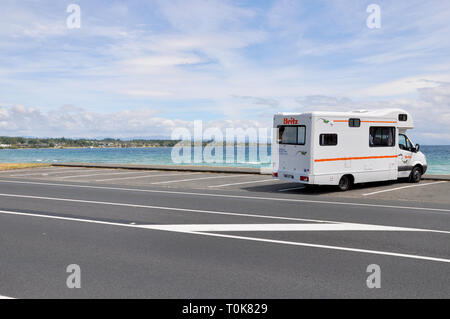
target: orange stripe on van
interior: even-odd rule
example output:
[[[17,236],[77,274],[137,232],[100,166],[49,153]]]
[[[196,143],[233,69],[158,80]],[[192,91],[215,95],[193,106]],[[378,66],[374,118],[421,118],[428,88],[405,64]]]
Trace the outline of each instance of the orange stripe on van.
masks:
[[[391,124],[397,124],[397,121],[360,121],[363,123],[374,123]],[[346,123],[350,121],[346,120],[335,120],[332,122],[339,123]]]
[[[393,124],[397,124],[397,121],[362,121],[360,122],[367,123],[386,123]]]
[[[317,162],[323,162],[338,161],[355,160],[374,159],[396,158],[399,157],[396,155],[392,155],[394,156],[376,156],[360,157],[356,157],[340,158],[322,159],[317,159],[313,161]]]

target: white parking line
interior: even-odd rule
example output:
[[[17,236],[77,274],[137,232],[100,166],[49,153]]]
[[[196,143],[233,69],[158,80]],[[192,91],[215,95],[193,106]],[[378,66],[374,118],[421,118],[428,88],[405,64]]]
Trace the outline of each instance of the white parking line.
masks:
[[[144,178],[157,177],[163,177],[178,176],[182,175],[184,176],[189,175],[202,174],[200,173],[189,173],[183,174],[177,173],[179,174],[168,174],[154,175],[156,174],[150,175],[146,175],[130,177],[117,178],[103,179],[99,180],[95,180],[95,182],[113,181],[118,180],[138,179]]]
[[[46,215],[7,211],[0,211],[0,214],[15,215],[26,216],[31,217],[51,219],[89,223],[140,229],[177,232],[185,234],[189,234],[207,236],[253,241],[289,245],[306,247],[327,249],[332,250],[352,252],[371,254],[398,257],[446,263],[450,263],[450,259],[439,258],[433,257],[398,253],[383,251],[370,250],[337,246],[324,245],[307,243],[277,240],[259,238],[242,236],[237,236],[204,232],[198,232],[178,230],[174,228],[168,230],[167,225],[139,225],[125,224],[101,221],[85,219],[72,218]],[[170,225],[173,226],[180,226],[178,225]]]
[[[194,181],[201,180],[214,179],[227,178],[238,177],[242,177],[242,175],[231,175],[225,176],[218,176],[208,177],[189,179],[175,180],[159,182],[151,183],[153,185],[160,184],[164,184],[180,182]]]
[[[279,192],[285,192],[294,190],[298,190],[306,188],[307,187],[303,186],[301,187],[297,187],[293,188],[283,189],[279,190]]]
[[[404,206],[388,205],[350,202],[326,201],[300,199],[288,198],[266,197],[235,195],[211,193],[201,193],[166,190],[141,189],[137,188],[112,187],[104,186],[82,185],[56,183],[24,181],[6,180],[0,179],[0,183],[19,184],[37,185],[54,186],[59,188],[61,187],[76,188],[97,189],[121,191],[150,193],[161,194],[182,195],[204,197],[231,198],[237,199],[254,200],[281,202],[308,203],[315,204],[340,205],[345,206],[364,207],[383,208],[407,210],[419,210],[449,213],[450,209],[412,206]]]
[[[103,173],[99,173],[82,175],[76,175],[68,176],[56,177],[60,179],[65,179],[81,177],[102,176],[100,175],[123,175],[128,174],[139,173],[141,172],[136,172],[124,171],[116,173],[110,173],[110,171],[104,171]]]
[[[432,185],[444,183],[446,183],[446,181],[442,181],[438,182],[434,182],[421,184],[417,185],[413,185],[400,187],[384,190],[374,192],[363,194],[363,196],[368,196],[381,193],[387,192],[394,191],[402,189],[410,188],[415,187],[420,187]]]
[[[83,172],[86,170],[82,169],[77,169],[79,170],[74,170],[66,171],[68,170],[61,171],[63,170],[57,170],[46,172],[35,173],[23,174],[19,174],[11,175],[11,177],[17,177],[36,176],[48,176],[65,173],[70,173]],[[94,171],[100,171],[98,170],[91,170]]]
[[[211,188],[217,188],[229,186],[242,185],[246,184],[261,183],[271,181],[278,181],[274,179],[265,179],[267,180],[251,181],[238,183],[226,184],[221,185],[209,186]]]
[[[286,223],[282,224],[189,224],[167,225],[145,225],[140,227],[149,229],[153,229],[182,232],[287,232],[300,231],[304,232],[319,231],[385,231],[392,232],[396,231],[403,232],[426,232],[426,230],[410,228],[388,226],[384,226],[364,224],[338,223],[316,223],[312,224],[306,223],[297,224],[291,223]]]

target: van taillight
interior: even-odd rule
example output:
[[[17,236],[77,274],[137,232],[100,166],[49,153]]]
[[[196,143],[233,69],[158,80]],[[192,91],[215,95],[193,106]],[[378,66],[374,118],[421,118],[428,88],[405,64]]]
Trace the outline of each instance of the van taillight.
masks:
[[[278,172],[274,172],[272,173],[273,177],[277,178],[278,176]]]
[[[301,176],[300,179],[300,180],[305,182],[309,182],[309,177],[305,176]]]

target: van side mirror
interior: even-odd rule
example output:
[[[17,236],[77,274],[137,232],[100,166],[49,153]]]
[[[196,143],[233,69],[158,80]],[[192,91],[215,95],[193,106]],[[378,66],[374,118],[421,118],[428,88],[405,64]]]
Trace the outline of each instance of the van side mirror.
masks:
[[[416,144],[415,149],[416,152],[419,152],[420,150],[420,145],[418,144]]]

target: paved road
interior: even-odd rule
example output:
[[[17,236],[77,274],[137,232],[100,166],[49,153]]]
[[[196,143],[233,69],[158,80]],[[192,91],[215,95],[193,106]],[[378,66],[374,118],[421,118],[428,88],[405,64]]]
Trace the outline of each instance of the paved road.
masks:
[[[0,172],[0,295],[19,298],[113,298],[315,298],[446,297],[450,297],[450,183],[427,181],[417,185],[402,183],[382,183],[360,186],[348,193],[340,193],[331,188],[299,189],[299,185],[270,180],[265,176],[226,174],[161,172],[133,172],[122,170],[55,168]],[[66,267],[75,263],[81,267],[81,289],[68,289]],[[368,265],[379,264],[381,271],[381,289],[368,289],[366,282]]]

